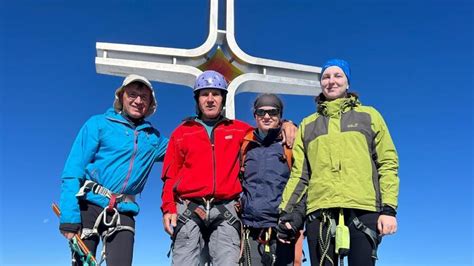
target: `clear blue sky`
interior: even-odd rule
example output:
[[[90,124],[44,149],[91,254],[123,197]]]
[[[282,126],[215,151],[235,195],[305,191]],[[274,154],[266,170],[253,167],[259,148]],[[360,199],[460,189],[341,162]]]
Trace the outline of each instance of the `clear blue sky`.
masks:
[[[473,265],[473,75],[473,2],[466,0],[445,0],[289,1],[236,1],[236,39],[242,50],[254,56],[319,66],[328,58],[340,57],[350,61],[352,68],[351,89],[360,93],[363,104],[375,106],[385,118],[399,152],[401,186],[399,208],[399,233],[384,239],[380,249],[380,265]],[[103,112],[112,105],[114,91],[123,79],[95,73],[95,45],[96,41],[187,48],[198,47],[207,37],[208,1],[114,1],[6,0],[0,2],[0,84],[1,91],[0,184],[0,265],[68,265],[68,246],[58,231],[58,221],[50,209],[50,203],[59,199],[60,177],[64,162],[77,131],[89,116]],[[139,200],[142,210],[137,219],[137,228],[134,265],[169,265],[166,256],[169,246],[169,239],[162,229],[160,207],[161,183],[161,165],[157,163]],[[150,120],[167,137],[183,117],[193,114],[194,108],[191,90],[182,86],[154,83],[158,99],[158,111]],[[286,118],[298,122],[316,109],[312,97],[284,96]],[[250,109],[254,94],[247,93],[237,96],[237,117],[253,124]]]

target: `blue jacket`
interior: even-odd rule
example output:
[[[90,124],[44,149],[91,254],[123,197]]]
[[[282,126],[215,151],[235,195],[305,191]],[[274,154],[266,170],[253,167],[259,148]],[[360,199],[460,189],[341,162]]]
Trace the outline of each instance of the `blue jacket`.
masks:
[[[255,131],[254,133],[256,141],[249,143],[244,163],[244,174],[242,182],[243,190],[241,199],[242,207],[242,221],[244,225],[255,228],[262,228],[273,227],[277,225],[279,214],[278,207],[281,201],[282,193],[290,175],[290,170],[284,155],[284,149],[280,139],[277,138],[279,130],[272,131],[262,140]]]
[[[160,134],[149,122],[145,121],[135,127],[122,116],[111,108],[104,114],[93,116],[84,124],[74,142],[62,174],[62,181],[60,202],[61,216],[60,220],[61,224],[74,224],[81,223],[81,219],[78,201],[75,195],[85,180],[91,180],[116,193],[134,195],[140,193],[143,189],[155,161],[162,161],[168,144],[168,139],[160,136]],[[108,198],[90,192],[86,194],[85,199],[90,202],[105,208],[108,204]],[[120,212],[130,212],[138,215],[139,207],[135,202],[120,202],[117,207]]]

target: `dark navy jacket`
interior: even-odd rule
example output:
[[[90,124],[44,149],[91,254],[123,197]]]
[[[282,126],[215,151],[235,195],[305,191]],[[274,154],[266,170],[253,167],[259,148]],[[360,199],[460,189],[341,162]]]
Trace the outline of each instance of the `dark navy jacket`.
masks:
[[[256,228],[262,228],[273,227],[277,225],[279,215],[278,208],[281,201],[282,194],[290,174],[290,170],[284,155],[284,150],[281,139],[277,138],[279,130],[269,132],[265,139],[261,140],[255,130],[254,134],[257,140],[249,143],[244,163],[244,174],[242,182],[243,187],[243,191],[241,199],[242,207],[242,221],[245,226]]]

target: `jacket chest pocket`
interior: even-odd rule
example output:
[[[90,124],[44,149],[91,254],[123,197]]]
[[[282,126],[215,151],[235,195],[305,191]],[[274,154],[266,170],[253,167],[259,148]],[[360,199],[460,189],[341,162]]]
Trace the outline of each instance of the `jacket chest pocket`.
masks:
[[[140,147],[142,147],[147,150],[157,150],[159,144],[158,137],[154,134],[147,132],[139,132],[138,136],[137,143]]]
[[[102,137],[101,135],[99,146],[101,150],[108,152],[112,152],[129,151],[133,150],[134,146],[135,137],[134,135],[134,131],[128,130],[119,130],[117,131],[106,131]]]
[[[214,143],[217,144],[216,147],[223,150],[226,154],[237,154],[240,150],[241,138],[237,131],[231,130],[216,129],[214,133]]]
[[[182,156],[192,155],[196,154],[199,156],[203,151],[203,147],[208,143],[210,143],[209,136],[208,138],[207,133],[203,128],[203,132],[198,132],[200,131],[185,133],[180,137],[176,139],[176,144],[178,149]]]

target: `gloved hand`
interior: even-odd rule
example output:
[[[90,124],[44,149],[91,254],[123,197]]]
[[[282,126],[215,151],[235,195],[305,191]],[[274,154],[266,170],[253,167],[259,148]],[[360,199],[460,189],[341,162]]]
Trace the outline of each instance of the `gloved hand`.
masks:
[[[295,212],[289,213],[281,212],[279,222],[276,228],[277,234],[277,238],[281,240],[282,242],[287,243],[295,239],[296,235],[299,230],[303,225],[303,218],[300,213]]]
[[[277,233],[277,237],[280,241],[284,243],[288,243],[295,239],[296,235],[296,231],[290,226],[292,225],[287,222],[284,222],[280,221],[277,226],[276,229]],[[291,228],[288,228],[288,224],[289,226]]]

